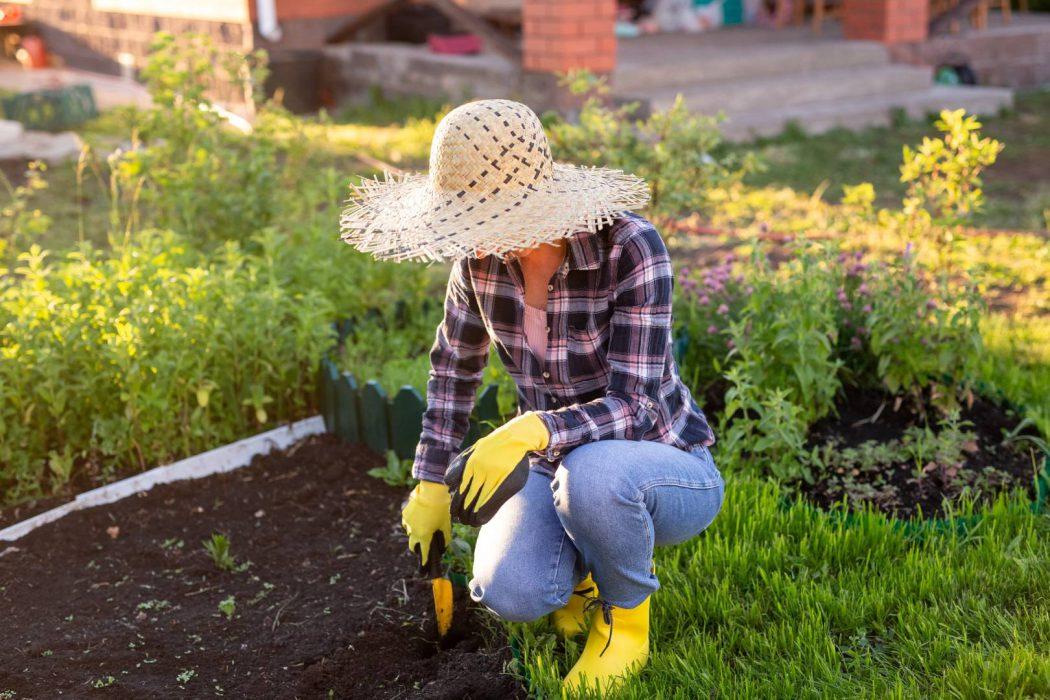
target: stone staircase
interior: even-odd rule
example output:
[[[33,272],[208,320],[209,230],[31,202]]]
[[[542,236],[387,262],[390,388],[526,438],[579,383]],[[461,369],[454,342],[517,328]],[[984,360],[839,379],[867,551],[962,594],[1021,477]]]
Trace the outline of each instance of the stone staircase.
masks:
[[[707,35],[673,35],[622,41],[612,84],[614,93],[619,99],[639,100],[651,110],[666,109],[680,93],[689,109],[703,113],[724,112],[728,119],[722,126],[723,133],[732,141],[777,134],[792,122],[811,134],[839,127],[854,129],[888,124],[897,109],[917,118],[947,108],[963,108],[976,114],[992,114],[1012,104],[1012,91],[1004,88],[934,85],[931,67],[891,63],[888,50],[880,44],[806,35],[738,31]]]

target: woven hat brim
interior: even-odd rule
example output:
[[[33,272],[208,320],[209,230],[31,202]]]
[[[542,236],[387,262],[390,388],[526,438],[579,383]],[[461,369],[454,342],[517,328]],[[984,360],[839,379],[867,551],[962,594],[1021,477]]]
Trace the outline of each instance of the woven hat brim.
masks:
[[[343,240],[378,259],[431,261],[452,260],[475,255],[501,254],[557,240],[582,230],[594,231],[625,213],[645,206],[649,198],[648,188],[642,179],[618,170],[584,167],[555,163],[550,187],[525,193],[509,193],[481,201],[436,192],[425,175],[417,174],[364,180],[354,187],[340,221]]]

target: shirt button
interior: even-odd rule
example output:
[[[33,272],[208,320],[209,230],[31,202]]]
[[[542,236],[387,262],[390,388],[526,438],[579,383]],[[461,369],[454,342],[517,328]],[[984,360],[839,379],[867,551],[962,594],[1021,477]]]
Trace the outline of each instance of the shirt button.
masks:
[[[545,332],[549,333],[551,329],[550,328],[548,325],[546,328],[545,326]]]
[[[542,374],[543,377],[546,378],[550,378],[550,373],[546,371],[545,370]]]
[[[547,290],[549,291],[553,291],[554,288],[553,285],[548,285]]]
[[[552,456],[556,457],[560,455],[560,451],[559,450],[556,450],[552,451]]]

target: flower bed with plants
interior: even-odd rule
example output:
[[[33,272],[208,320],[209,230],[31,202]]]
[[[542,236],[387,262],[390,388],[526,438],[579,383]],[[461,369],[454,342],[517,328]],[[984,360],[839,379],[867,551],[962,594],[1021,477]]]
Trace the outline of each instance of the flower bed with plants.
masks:
[[[862,253],[840,254],[831,247],[802,242],[791,250],[791,259],[775,267],[760,253],[742,262],[732,258],[700,272],[682,270],[679,317],[686,334],[682,363],[688,379],[705,394],[724,394],[719,454],[777,479],[788,491],[808,495],[825,508],[843,502],[854,509],[867,505],[902,517],[943,515],[965,500],[991,501],[999,494],[1020,487],[1036,500],[1046,457],[1046,443],[1033,424],[1010,407],[982,394],[974,373],[982,345],[978,324],[983,305],[975,285],[921,267],[907,248],[893,261],[867,260]]]

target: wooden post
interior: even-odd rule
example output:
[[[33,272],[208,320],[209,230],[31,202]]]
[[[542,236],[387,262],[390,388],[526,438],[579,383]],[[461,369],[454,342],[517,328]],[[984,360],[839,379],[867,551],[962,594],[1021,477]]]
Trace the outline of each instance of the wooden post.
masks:
[[[335,385],[336,399],[338,405],[336,421],[336,434],[345,441],[353,443],[359,442],[361,438],[358,404],[359,399],[357,381],[350,372],[343,372],[338,378]]]
[[[393,449],[400,459],[409,459],[413,457],[421,434],[423,414],[425,410],[425,401],[418,391],[410,385],[405,385],[400,389],[391,402],[391,426]]]
[[[389,413],[389,403],[385,392],[380,384],[374,380],[370,380],[365,384],[360,393],[360,423],[363,441],[376,452],[383,454],[390,448]]]

